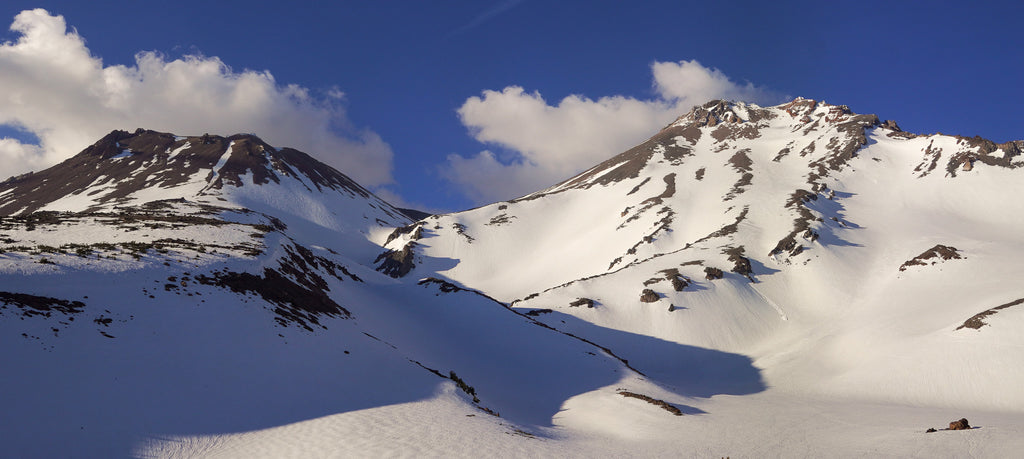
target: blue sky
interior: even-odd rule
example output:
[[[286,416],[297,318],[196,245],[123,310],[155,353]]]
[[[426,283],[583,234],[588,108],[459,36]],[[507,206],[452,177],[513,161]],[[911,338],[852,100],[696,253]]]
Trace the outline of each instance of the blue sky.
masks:
[[[227,129],[257,133],[275,145],[302,147],[398,203],[436,211],[458,210],[532,191],[579,171],[649,136],[708,94],[741,97],[768,104],[797,95],[850,106],[855,111],[896,120],[906,131],[984,136],[998,142],[1024,138],[1019,107],[1024,100],[1024,42],[1019,25],[1024,9],[1013,2],[892,2],[884,4],[846,2],[512,1],[436,1],[320,2],[328,5],[297,6],[279,2],[81,2],[13,0],[0,5],[0,20],[9,27],[21,11],[40,7],[65,21],[100,68],[80,58],[63,60],[52,46],[13,50],[28,29],[0,33],[11,53],[0,55],[0,125],[2,176],[42,168],[87,146],[98,131],[144,127],[190,135]],[[204,100],[191,101],[166,87],[203,69],[214,72],[201,81],[208,100],[255,93],[262,104],[234,102],[231,109],[204,110]],[[68,71],[65,79],[48,80],[57,65],[89,70]],[[53,21],[37,14],[24,22],[40,30]],[[100,70],[115,66],[130,88]],[[17,55],[57,53],[39,63]],[[58,41],[59,35],[39,33],[38,42]],[[139,52],[156,52],[140,62]],[[42,138],[42,148],[27,144]]]

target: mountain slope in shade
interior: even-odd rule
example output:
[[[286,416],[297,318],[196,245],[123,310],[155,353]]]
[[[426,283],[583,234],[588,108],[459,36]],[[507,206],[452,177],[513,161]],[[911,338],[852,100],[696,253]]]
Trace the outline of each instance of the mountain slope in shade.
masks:
[[[334,415],[404,404],[428,404],[435,412],[430,418],[455,419],[465,428],[499,438],[514,433],[528,439],[550,430],[564,400],[579,394],[627,387],[637,392],[674,395],[646,381],[609,350],[542,325],[477,292],[465,290],[436,278],[403,283],[373,271],[348,254],[350,239],[338,237],[325,245],[310,244],[281,219],[248,209],[175,199],[91,212],[42,212],[0,218],[0,345],[6,351],[0,355],[4,454],[21,457],[82,455],[102,457],[210,454],[209,450],[184,452],[175,448],[191,444],[189,438],[266,429]]]

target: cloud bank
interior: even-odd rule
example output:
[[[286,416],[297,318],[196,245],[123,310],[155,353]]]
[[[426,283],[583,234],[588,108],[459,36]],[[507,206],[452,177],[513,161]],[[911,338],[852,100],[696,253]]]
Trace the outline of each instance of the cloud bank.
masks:
[[[0,179],[31,170],[41,170],[73,155],[114,129],[133,130],[140,127],[184,135],[254,133],[275,146],[289,146],[311,153],[368,187],[391,183],[392,150],[374,131],[352,127],[342,106],[343,94],[335,88],[318,98],[298,85],[279,85],[268,71],[234,71],[218,58],[192,55],[170,61],[156,52],[138,52],[133,66],[105,66],[100,58],[93,56],[77,32],[67,30],[65,19],[40,8],[19,13],[9,29],[21,35],[16,42],[0,43],[0,124],[32,133],[41,141],[38,145],[0,137]]]
[[[719,70],[706,67],[694,61],[656,62],[651,65],[656,98],[643,100],[617,95],[594,100],[574,95],[564,98],[556,105],[551,105],[537,92],[530,93],[517,86],[509,86],[500,91],[487,90],[479,97],[470,97],[458,110],[459,118],[477,141],[501,147],[499,154],[487,149],[471,157],[449,154],[443,174],[468,197],[481,204],[517,197],[557,183],[639,143],[696,105],[715,99],[740,100],[764,104],[778,103],[781,97],[763,88],[734,82]]]

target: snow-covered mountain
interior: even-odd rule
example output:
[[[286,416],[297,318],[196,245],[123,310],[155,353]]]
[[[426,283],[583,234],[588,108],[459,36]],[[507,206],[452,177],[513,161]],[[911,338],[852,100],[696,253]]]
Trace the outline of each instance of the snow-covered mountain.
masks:
[[[289,148],[274,148],[253,135],[241,134],[228,137],[209,135],[186,137],[140,129],[132,133],[115,130],[77,155],[45,171],[11,178],[0,184],[0,215],[23,215],[40,211],[93,212],[140,205],[157,200],[183,199],[190,202],[257,211],[272,215],[286,223],[297,222],[305,235],[325,241],[343,237],[348,244],[362,245],[366,255],[377,250],[366,243],[366,236],[380,229],[408,223],[411,219],[400,210],[382,200],[340,172],[299,151]]]
[[[481,291],[553,327],[609,346],[640,371],[689,395],[713,394],[712,386],[752,392],[760,382],[755,377],[705,375],[707,358],[691,349],[709,349],[749,357],[770,392],[787,391],[815,397],[853,399],[867,402],[1015,411],[1024,410],[1024,335],[1024,283],[1024,199],[1024,141],[997,144],[987,139],[905,133],[893,122],[814,100],[798,99],[775,107],[714,101],[693,109],[647,141],[558,185],[523,197],[453,214],[432,216],[397,232],[387,246],[413,279],[430,273]],[[379,266],[396,276],[393,263]],[[651,347],[651,336],[665,345]]]
[[[494,437],[510,432],[530,438],[526,430],[550,425],[562,402],[573,395],[632,378],[629,366],[596,344],[544,327],[486,296],[433,277],[402,283],[372,270],[373,259],[382,249],[371,240],[411,221],[406,216],[338,172],[295,150],[275,149],[252,136],[186,138],[142,130],[135,133],[114,132],[80,154],[49,170],[8,180],[0,186],[6,217],[0,218],[0,333],[5,351],[0,358],[4,456],[99,456],[206,454],[186,438],[265,429],[328,416],[427,400],[431,419],[448,419]],[[530,354],[529,364],[495,364],[520,360]]]
[[[416,221],[341,174],[296,150],[273,148],[252,135],[183,137],[149,131],[115,132],[55,168],[0,182],[0,361],[4,452],[14,456],[269,456],[489,455],[539,456],[1006,456],[1024,449],[1024,336],[1023,286],[1024,226],[1024,143],[902,132],[895,123],[811,99],[771,107],[716,101],[694,108],[646,142],[558,185],[521,198]],[[982,427],[968,432],[923,432],[962,417]]]

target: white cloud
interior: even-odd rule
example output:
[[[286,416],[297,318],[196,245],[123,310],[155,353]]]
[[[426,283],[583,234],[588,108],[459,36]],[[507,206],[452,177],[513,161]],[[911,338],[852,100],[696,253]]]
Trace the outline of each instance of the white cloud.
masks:
[[[21,35],[16,42],[0,43],[0,123],[30,131],[41,140],[37,147],[10,138],[0,139],[0,177],[48,167],[76,153],[114,129],[133,130],[140,127],[184,135],[254,133],[273,145],[293,147],[315,155],[368,187],[391,183],[392,149],[374,132],[352,127],[341,104],[345,94],[333,87],[321,98],[315,97],[305,88],[294,85],[279,85],[268,71],[234,71],[218,58],[192,55],[170,60],[155,52],[138,52],[133,66],[104,66],[102,60],[94,56],[74,30],[69,32],[63,16],[53,16],[42,8],[18,13],[10,29]]]
[[[718,69],[705,67],[695,60],[675,62],[656,62],[651,65],[654,81],[654,86],[663,100],[674,101],[674,106],[684,107],[687,111],[694,106],[715,99],[733,100],[757,103],[771,103],[778,102],[778,95],[749,83],[739,84],[732,81]]]
[[[749,83],[744,85],[733,82],[719,70],[707,68],[695,61],[654,62],[652,70],[657,98],[645,100],[616,95],[593,100],[574,95],[564,98],[556,105],[549,105],[538,92],[529,93],[519,86],[510,86],[501,91],[486,90],[481,97],[471,97],[457,110],[461,120],[477,141],[502,147],[510,152],[510,158],[502,158],[487,149],[474,156],[449,155],[444,175],[472,199],[480,203],[512,198],[536,191],[567,178],[639,143],[694,106],[713,99],[741,100],[758,103],[775,103],[780,98],[769,91]]]

